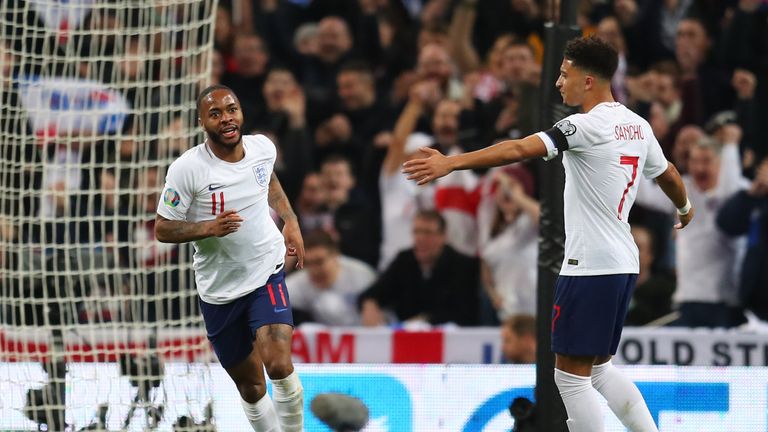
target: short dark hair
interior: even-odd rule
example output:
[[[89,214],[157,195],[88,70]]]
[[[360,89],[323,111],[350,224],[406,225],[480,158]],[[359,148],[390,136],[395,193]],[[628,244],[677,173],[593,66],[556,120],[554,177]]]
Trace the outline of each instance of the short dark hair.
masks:
[[[361,74],[366,74],[372,77],[373,73],[369,64],[366,62],[359,60],[349,60],[342,64],[340,68],[339,73],[346,72],[353,72]]]
[[[230,92],[233,96],[237,97],[232,89],[224,85],[220,84],[216,84],[207,87],[201,91],[197,98],[196,107],[198,112],[198,116],[200,116],[200,105],[203,99],[207,96],[214,91],[219,90],[226,90]]]
[[[446,230],[446,221],[444,217],[438,211],[434,210],[421,210],[414,216],[417,218],[432,221],[437,223],[439,231],[442,235]]]
[[[515,334],[519,336],[529,335],[536,336],[536,319],[534,316],[526,314],[517,314],[519,315],[514,315],[505,320],[502,325],[510,329]]]
[[[306,235],[304,242],[305,250],[320,247],[326,248],[329,251],[335,253],[339,252],[339,247],[337,241],[326,231],[322,229],[315,229]]]
[[[610,44],[595,36],[590,36],[586,37],[581,37],[570,40],[566,45],[564,53],[565,59],[572,61],[575,66],[579,68],[590,72],[605,80],[611,80],[618,66],[618,53]]]
[[[351,174],[354,178],[356,175],[355,168],[350,158],[340,153],[334,152],[325,157],[322,161],[320,165],[322,171],[322,167],[328,164],[346,164]]]

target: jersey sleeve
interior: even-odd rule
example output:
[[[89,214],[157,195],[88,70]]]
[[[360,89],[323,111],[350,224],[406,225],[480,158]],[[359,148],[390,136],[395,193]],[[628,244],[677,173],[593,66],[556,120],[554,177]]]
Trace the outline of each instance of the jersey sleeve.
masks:
[[[273,141],[269,137],[260,134],[255,136],[256,139],[260,141],[259,146],[261,146],[262,150],[268,155],[270,163],[270,177],[273,170],[276,162],[277,156],[277,148]]]
[[[664,173],[668,166],[668,161],[664,155],[660,145],[655,137],[651,137],[650,145],[647,154],[645,164],[643,168],[643,175],[649,179],[654,179]]]
[[[157,208],[157,214],[169,220],[174,220],[181,221],[186,220],[186,216],[193,198],[195,189],[193,181],[194,177],[189,167],[185,166],[182,159],[180,159],[171,164],[167,174],[165,184]]]
[[[590,129],[583,114],[573,114],[558,122],[551,128],[537,134],[544,142],[547,147],[548,153],[544,158],[546,161],[552,159],[560,153],[564,151],[578,151],[583,150],[589,147],[593,141],[590,136]]]

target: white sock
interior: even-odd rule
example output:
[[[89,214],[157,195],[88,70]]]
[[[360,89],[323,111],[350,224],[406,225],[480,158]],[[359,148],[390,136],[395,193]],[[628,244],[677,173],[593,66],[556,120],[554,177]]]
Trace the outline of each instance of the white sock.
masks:
[[[242,399],[240,399],[247,417],[255,432],[280,432],[280,427],[277,414],[268,393],[264,393],[266,394],[256,402],[252,404]]]
[[[568,373],[558,369],[554,369],[554,376],[555,382],[558,388],[566,409],[569,418],[566,423],[570,432],[604,432],[604,421],[603,416],[597,396],[593,390],[590,377],[584,377]]]
[[[607,401],[610,408],[626,428],[633,432],[659,432],[641,394],[635,384],[617,369],[609,360],[604,364],[593,366],[591,379],[592,385]]]
[[[302,432],[303,428],[303,387],[295,371],[285,378],[277,380],[271,380],[273,387],[274,406],[283,432]]]

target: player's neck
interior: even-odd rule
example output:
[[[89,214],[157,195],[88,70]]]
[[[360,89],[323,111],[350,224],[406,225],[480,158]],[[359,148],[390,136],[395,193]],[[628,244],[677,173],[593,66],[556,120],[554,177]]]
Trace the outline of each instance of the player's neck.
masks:
[[[597,89],[593,92],[588,92],[585,96],[584,100],[581,106],[584,113],[588,112],[598,105],[602,103],[611,103],[616,101],[613,97],[610,86],[606,86],[603,88]]]
[[[225,162],[234,163],[238,162],[244,158],[244,149],[242,140],[233,147],[229,147],[215,143],[210,140],[206,140],[206,145],[217,158]]]

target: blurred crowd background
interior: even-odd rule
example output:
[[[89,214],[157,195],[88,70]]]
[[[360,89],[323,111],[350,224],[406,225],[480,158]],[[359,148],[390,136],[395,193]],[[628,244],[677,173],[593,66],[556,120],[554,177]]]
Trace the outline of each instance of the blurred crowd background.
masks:
[[[237,93],[245,114],[243,133],[268,135],[279,149],[275,170],[300,219],[306,242],[305,270],[291,272],[287,282],[297,321],[350,326],[506,325],[505,335],[532,334],[536,305],[539,198],[536,163],[521,163],[487,171],[459,171],[422,188],[414,185],[400,171],[401,164],[427,146],[452,154],[483,148],[505,139],[520,138],[551,126],[539,124],[541,88],[555,84],[541,81],[544,23],[558,19],[559,1],[547,0],[223,0],[215,10],[214,45],[211,75],[172,97],[191,96],[209,84],[226,84]],[[626,324],[725,327],[759,325],[768,319],[768,147],[760,128],[768,118],[768,3],[752,0],[582,0],[577,21],[584,34],[595,34],[615,46],[621,59],[613,83],[614,98],[648,120],[665,153],[682,174],[697,216],[687,229],[673,233],[675,210],[653,181],[643,181],[629,221],[640,252],[640,275]],[[111,241],[132,246],[120,247],[112,265],[125,268],[179,260],[179,246],[156,243],[153,232],[154,214],[168,163],[195,143],[181,132],[199,128],[194,119],[180,114],[168,123],[136,118],[126,121],[120,139],[76,148],[19,144],[2,156],[8,161],[57,161],[64,167],[42,176],[41,172],[16,170],[4,180],[20,189],[65,191],[58,194],[24,194],[1,211],[52,220],[27,228],[4,222],[1,235],[7,244],[48,243],[96,245]],[[166,95],[151,90],[160,73],[140,54],[153,51],[145,39],[127,36],[123,44],[137,54],[119,62],[80,68],[79,76],[143,81],[142,92],[125,91],[128,103],[161,106]],[[177,270],[155,273],[169,290],[191,291],[192,281]],[[163,320],[196,313],[196,302],[175,300],[163,306]],[[26,129],[22,114],[2,115],[2,134],[10,135]],[[5,78],[15,74],[9,43],[1,44]],[[4,105],[15,106],[13,80],[3,80]],[[126,318],[84,311],[79,319],[105,321]],[[109,15],[85,20],[84,24],[114,25]],[[73,227],[67,218],[88,215],[89,226]],[[130,139],[149,130],[160,138],[147,142]],[[88,199],[70,200],[76,190],[97,191]],[[140,319],[157,320],[159,311],[144,308]],[[18,264],[7,250],[2,261],[6,269]],[[138,172],[130,166],[157,159]]]

